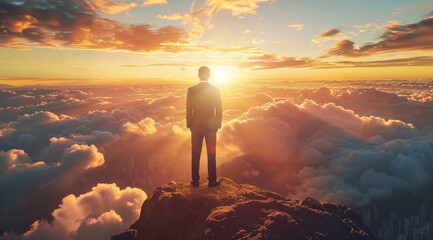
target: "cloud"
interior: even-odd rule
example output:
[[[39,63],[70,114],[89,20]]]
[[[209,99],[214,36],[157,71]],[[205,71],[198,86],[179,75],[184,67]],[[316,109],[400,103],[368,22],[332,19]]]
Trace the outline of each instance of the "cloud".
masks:
[[[249,68],[255,70],[273,69],[278,68],[284,68],[291,67],[295,68],[300,67],[307,67],[311,66],[315,61],[309,58],[282,57],[278,57],[272,54],[264,54],[264,55],[252,57],[249,58],[250,61],[245,62],[238,65],[239,67],[244,68]]]
[[[288,27],[292,28],[298,31],[303,30],[304,28],[304,24],[289,24]]]
[[[376,24],[370,23],[366,23],[368,24],[360,25],[356,25],[352,26],[356,29],[357,29],[358,33],[363,33],[367,31],[369,29],[376,26],[374,25]]]
[[[342,34],[341,30],[336,28],[331,28],[324,31],[318,35],[313,39],[310,41],[317,44],[321,44],[322,42],[327,41],[332,39],[336,39],[337,37],[338,36]]]
[[[0,121],[6,121],[4,122],[15,120],[16,116],[32,113],[36,111],[46,111],[54,113],[58,112],[59,109],[65,110],[76,109],[86,106],[88,104],[100,105],[102,103],[107,102],[108,99],[100,96],[96,96],[91,92],[86,91],[57,88],[45,89],[41,89],[34,91],[24,88],[23,89],[17,88],[13,94],[13,95],[0,93]]]
[[[188,13],[174,13],[166,15],[157,15],[158,18],[168,20],[182,20],[184,24],[189,25],[191,29],[190,34],[190,38],[195,39],[200,38],[205,31],[211,29],[212,27],[211,21],[212,17],[220,11],[223,10],[231,12],[232,16],[239,16],[247,14],[256,14],[259,7],[259,4],[273,2],[273,0],[256,0],[236,1],[214,0],[206,0],[201,7],[195,10],[196,1],[194,1],[191,7],[191,11]]]
[[[116,108],[110,111],[101,110],[97,110],[86,112],[80,117],[74,117],[63,114],[58,115],[52,112],[46,111],[37,111],[31,114],[26,114],[18,116],[16,120],[9,122],[2,132],[3,137],[0,138],[0,142],[4,148],[17,148],[24,149],[33,158],[37,157],[40,153],[40,149],[35,149],[35,145],[42,149],[49,145],[50,141],[54,145],[53,139],[61,139],[56,136],[65,136],[75,143],[96,144],[100,146],[111,140],[117,135],[121,134],[124,129],[124,125],[132,127],[135,126],[137,131],[142,132],[142,131],[153,132],[154,122],[148,119],[142,119],[142,112],[135,108],[131,107],[124,107],[122,108]],[[26,144],[25,138],[32,144]]]
[[[184,67],[194,67],[200,65],[197,63],[182,63],[175,62],[171,63],[157,63],[145,65],[133,65],[129,64],[125,65],[120,65],[120,67],[130,68],[145,67],[155,67],[153,66],[162,67],[171,67],[175,66],[175,67],[179,66]]]
[[[37,145],[44,141],[47,138],[51,138],[50,134],[67,131],[68,127],[77,126],[81,124],[77,119],[67,115],[57,115],[51,112],[38,111],[32,114],[25,114],[17,117],[16,121],[9,122],[6,130],[10,133],[3,136],[0,140],[4,148],[22,148],[28,151],[32,146]],[[30,145],[22,141],[23,136],[30,137],[32,140]],[[34,131],[37,129],[43,129],[47,132]]]
[[[9,128],[3,128],[5,129],[0,129],[0,137],[1,137],[11,134],[14,130],[15,132],[15,129]]]
[[[150,118],[142,118],[142,113],[133,108],[121,108],[110,111],[91,111],[79,117],[73,117],[66,115],[58,115],[51,112],[38,112],[18,116],[16,121],[9,122],[7,128],[3,132],[8,133],[0,137],[0,144],[5,151],[0,151],[0,190],[9,197],[0,201],[0,213],[5,216],[4,221],[0,221],[0,233],[6,230],[23,231],[35,219],[45,217],[48,212],[54,208],[59,200],[67,194],[82,191],[86,186],[82,181],[88,172],[99,171],[101,166],[106,166],[106,160],[103,154],[105,148],[112,142],[124,135],[124,125],[129,130],[133,127],[134,133],[142,136],[153,133],[156,129],[154,120]],[[36,210],[32,209],[33,203],[43,201]],[[88,95],[85,92],[75,91],[74,94],[81,94]],[[51,196],[49,200],[43,200],[47,194]]]
[[[125,2],[118,2],[111,0],[90,0],[88,2],[92,8],[94,10],[98,12],[109,14],[116,14],[127,11],[131,9],[136,7],[138,5],[134,2],[127,3]]]
[[[123,125],[124,131],[129,133],[136,134],[144,136],[156,133],[157,130],[155,126],[155,121],[151,118],[145,118],[136,124],[128,122]]]
[[[365,206],[379,199],[388,199],[398,193],[420,190],[432,181],[433,165],[423,159],[433,158],[433,128],[416,129],[413,125],[392,119],[388,120],[378,117],[357,115],[352,111],[331,103],[320,105],[308,99],[298,105],[289,100],[282,100],[251,108],[239,118],[231,121],[222,129],[220,138],[225,144],[234,145],[245,155],[221,166],[221,174],[245,182],[252,182],[280,192],[285,192],[291,197],[300,198],[312,196],[325,201],[345,203],[354,206]],[[241,169],[245,169],[245,174],[240,174]]]
[[[30,164],[32,163],[29,157],[23,150],[19,149],[12,149],[6,152],[4,151],[0,151],[0,172],[7,171],[5,170],[10,169],[19,166]]]
[[[105,162],[103,154],[99,153],[95,145],[87,146],[89,145],[82,145],[74,144],[70,147],[65,149],[64,154],[62,160],[62,164],[67,166],[71,166],[76,164],[76,159],[80,159],[82,162],[82,166],[84,170],[97,167],[102,166]]]
[[[336,55],[341,56],[349,56],[353,57],[355,56],[359,56],[364,55],[359,52],[359,51],[355,49],[354,44],[356,44],[352,41],[348,39],[345,39],[338,41],[333,47],[325,51],[325,53],[323,56],[323,57],[327,57]]]
[[[128,187],[122,190],[115,184],[99,184],[92,188],[90,192],[85,193],[78,196],[71,194],[63,198],[62,203],[52,213],[53,220],[49,222],[46,220],[39,220],[34,222],[31,229],[22,235],[18,235],[11,233],[0,238],[11,239],[93,239],[107,239],[118,231],[129,227],[132,223],[138,219],[143,201],[148,197],[141,189]]]
[[[249,182],[297,198],[312,195],[327,201],[348,203],[352,206],[368,205],[377,200],[390,201],[397,194],[423,193],[421,189],[430,187],[428,180],[432,173],[430,162],[422,159],[432,159],[432,120],[433,107],[431,99],[433,83],[429,81],[416,81],[390,80],[386,81],[318,81],[231,85],[220,88],[223,99],[223,128],[218,134],[218,154],[219,174],[233,178],[240,182]],[[185,124],[184,115],[186,87],[182,85],[95,86],[59,88],[14,88],[0,92],[1,104],[11,98],[20,103],[8,110],[0,110],[2,120],[0,142],[0,192],[9,197],[0,199],[0,233],[8,230],[24,234],[36,220],[41,227],[54,221],[52,213],[64,197],[70,194],[78,196],[101,182],[114,182],[121,188],[132,186],[141,188],[147,192],[175,177],[187,181],[190,177],[190,133]],[[82,236],[100,227],[115,228],[124,217],[115,209],[107,209],[82,220],[73,236]],[[250,61],[264,62],[281,61],[284,57],[259,55]],[[96,104],[101,101],[110,101],[106,105]],[[80,99],[80,104],[73,104],[74,99]],[[200,173],[206,175],[206,167]]]
[[[354,42],[348,39],[344,39],[339,41],[331,48],[324,52],[324,57],[335,56],[355,57],[366,56],[390,52],[403,51],[428,51],[433,50],[433,17],[431,16],[416,23],[401,24],[393,23],[383,27],[386,31],[381,37],[381,41],[374,43],[370,43],[357,47],[356,47]]]
[[[272,0],[248,0],[244,1],[217,1],[213,3],[209,2],[208,6],[213,7],[220,7],[220,9],[231,11],[232,15],[237,16],[237,15],[248,14],[256,14],[259,7],[259,4],[273,2]]]
[[[89,187],[93,186],[100,182],[116,182],[120,187],[135,186],[151,191],[155,186],[171,180],[174,175],[179,176],[186,175],[188,147],[188,133],[184,125],[183,113],[184,102],[179,100],[184,98],[186,93],[182,87],[166,85],[163,92],[159,86],[112,86],[53,88],[16,88],[12,91],[1,93],[0,98],[8,99],[20,95],[33,96],[35,101],[42,100],[53,107],[52,111],[37,111],[44,106],[31,105],[24,109],[8,109],[8,118],[14,118],[1,125],[2,134],[0,138],[1,154],[0,192],[9,197],[0,199],[0,234],[7,230],[23,234],[37,219],[46,219],[52,221],[51,213],[65,196],[71,193],[76,195],[88,191]],[[85,104],[68,107],[60,103],[72,97],[81,99]],[[87,227],[98,227],[96,223],[106,218],[91,216],[97,220],[87,221]],[[107,105],[92,104],[98,99],[108,99],[111,103]],[[107,213],[106,217],[116,224],[116,215]],[[15,101],[28,101],[23,98]]]
[[[21,4],[11,0],[0,3],[0,9],[3,13],[0,18],[0,46],[7,47],[25,47],[38,46],[62,48],[64,47],[90,49],[118,49],[147,52],[154,51],[166,51],[171,52],[180,50],[179,44],[184,42],[185,30],[172,26],[154,27],[148,24],[123,24],[117,21],[99,16],[94,10],[109,13],[117,13],[133,6],[129,4],[102,0],[92,1],[90,5],[84,0],[72,1],[42,1],[38,0],[27,2]]]
[[[64,149],[60,159],[55,163],[51,163],[30,159],[24,151],[18,149],[14,149],[2,154],[2,165],[9,165],[6,170],[2,169],[0,190],[9,197],[0,199],[1,204],[0,211],[3,217],[0,221],[1,232],[8,230],[21,231],[37,217],[43,217],[48,211],[54,207],[57,201],[74,189],[79,182],[81,177],[85,172],[103,165],[105,161],[103,154],[93,145],[86,145],[74,144]],[[34,209],[34,203],[38,203],[38,208]],[[50,195],[50,199],[46,199],[46,195]]]
[[[386,119],[397,119],[411,124],[421,129],[428,126],[433,128],[433,123],[428,116],[433,112],[433,106],[430,101],[425,92],[430,92],[421,89],[430,89],[430,82],[412,83],[408,83],[405,87],[401,88],[403,82],[387,80],[386,82],[380,82],[366,87],[366,83],[356,82],[350,87],[337,92],[335,86],[332,91],[328,88],[322,88],[310,91],[305,90],[295,94],[294,98],[299,104],[306,99],[310,99],[322,104],[332,102],[347,109],[351,109],[360,115],[370,116],[371,115],[380,117]],[[412,90],[407,91],[410,87]]]
[[[259,56],[249,57],[246,61],[236,65],[241,68],[247,68],[253,70],[259,70],[283,68],[305,68],[320,69],[343,68],[370,68],[393,67],[417,66],[422,67],[429,67],[433,65],[433,58],[429,56],[424,56],[405,58],[399,58],[380,60],[354,61],[325,61],[321,59],[312,59],[307,57],[299,58],[288,56],[278,56],[271,54],[264,54]],[[350,45],[354,43],[349,43]]]
[[[102,181],[116,182],[120,186],[139,186],[145,189],[153,190],[155,184],[159,185],[172,179],[173,175],[161,174],[162,169],[168,172],[173,168],[184,169],[187,164],[187,149],[183,146],[188,144],[181,114],[184,102],[178,100],[184,97],[185,91],[177,86],[166,86],[162,92],[158,86],[140,86],[130,87],[118,86],[107,88],[101,86],[85,88],[79,87],[57,88],[19,88],[0,92],[1,104],[5,101],[13,102],[12,97],[17,103],[29,105],[24,108],[13,108],[2,110],[1,117],[5,117],[3,113],[7,111],[8,120],[1,125],[0,149],[0,191],[9,197],[0,199],[0,234],[7,230],[23,234],[35,220],[46,219],[51,222],[50,214],[64,196],[71,193],[80,194]],[[134,181],[130,183],[129,172],[125,176],[125,171],[130,171],[121,160],[128,162],[133,158],[136,162],[138,171],[134,172]],[[82,99],[82,103],[69,108],[64,102],[72,98]],[[45,106],[28,103],[27,97],[15,98],[21,96],[31,96],[34,102],[45,101]],[[95,104],[101,100],[110,100],[108,105]],[[98,227],[91,220],[87,222],[88,227]],[[52,111],[37,111],[51,105]],[[109,219],[116,220],[114,214],[109,214]],[[174,125],[183,126],[176,128],[172,131]],[[152,167],[153,171],[148,170],[147,166]],[[70,115],[62,114],[67,111]],[[181,175],[187,173],[182,170]]]
[[[361,68],[384,67],[393,67],[416,66],[422,66],[429,67],[433,66],[433,57],[427,56],[419,56],[421,57],[399,58],[382,60],[358,61],[346,61],[324,62],[320,62],[323,64],[316,64],[315,68],[357,68],[361,67]]]
[[[323,38],[331,38],[336,36],[342,32],[338,29],[332,28],[330,29],[328,29],[321,33],[319,36]]]
[[[146,6],[159,5],[163,5],[168,4],[167,0],[145,0],[142,4],[142,6]]]

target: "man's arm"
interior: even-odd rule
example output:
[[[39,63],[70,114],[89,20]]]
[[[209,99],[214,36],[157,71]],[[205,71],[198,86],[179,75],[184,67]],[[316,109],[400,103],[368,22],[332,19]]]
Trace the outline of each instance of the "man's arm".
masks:
[[[192,124],[193,112],[193,108],[191,98],[190,89],[188,88],[186,100],[186,116],[187,128],[191,128]]]
[[[219,128],[221,128],[222,120],[222,106],[220,93],[218,89],[217,88],[216,101],[215,111],[217,122],[218,129]]]

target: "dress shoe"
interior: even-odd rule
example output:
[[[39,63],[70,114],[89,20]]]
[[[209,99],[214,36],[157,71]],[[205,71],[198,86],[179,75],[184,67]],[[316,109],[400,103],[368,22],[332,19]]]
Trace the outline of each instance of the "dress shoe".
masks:
[[[217,180],[213,180],[215,181],[209,181],[208,185],[209,187],[213,187],[221,185],[221,183]]]
[[[199,187],[199,182],[197,181],[198,182],[192,181],[191,180],[191,185],[195,187]]]

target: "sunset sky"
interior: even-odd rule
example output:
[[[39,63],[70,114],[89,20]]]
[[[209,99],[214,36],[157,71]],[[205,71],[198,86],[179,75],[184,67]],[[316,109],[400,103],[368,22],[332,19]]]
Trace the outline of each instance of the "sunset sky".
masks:
[[[370,79],[424,79],[433,77],[431,69],[433,65],[433,2],[428,0],[358,1],[330,1],[312,0],[298,1],[264,0],[228,1],[218,0],[191,1],[169,0],[126,0],[122,1],[102,0],[75,1],[3,0],[0,4],[0,84],[22,85],[27,84],[90,84],[128,82],[139,83],[195,82],[197,66],[210,65],[213,71],[213,81],[221,83],[258,81]]]
[[[379,206],[382,217],[393,211],[402,219],[416,212],[423,202],[433,209],[433,47],[433,0],[427,0],[351,0],[89,0],[0,0],[0,194],[0,240],[35,239],[84,239],[105,240],[120,230],[130,227],[139,217],[143,201],[159,186],[175,180],[189,185],[191,178],[191,133],[185,121],[187,87],[198,83],[197,69],[205,64],[211,68],[211,84],[219,88],[222,101],[222,126],[217,132],[217,177],[227,177],[238,183],[249,183],[299,201],[311,196],[319,201],[345,205],[358,211]],[[206,153],[203,149],[200,171],[203,181],[207,176]],[[392,222],[384,218],[376,224]]]

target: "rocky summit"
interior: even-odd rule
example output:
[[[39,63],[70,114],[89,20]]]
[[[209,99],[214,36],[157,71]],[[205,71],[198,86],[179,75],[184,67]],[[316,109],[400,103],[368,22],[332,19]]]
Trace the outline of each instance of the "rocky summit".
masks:
[[[140,218],[132,225],[128,231],[123,231],[111,239],[166,240],[208,239],[265,239],[269,240],[276,239],[346,239],[375,239],[373,233],[363,224],[360,216],[349,208],[343,205],[336,205],[328,203],[321,203],[315,199],[309,197],[301,201],[286,198],[276,193],[248,184],[238,184],[227,178],[220,178],[221,186],[209,188],[206,181],[200,182],[200,186],[197,188],[187,184],[174,181],[156,188],[152,195],[143,203]]]

